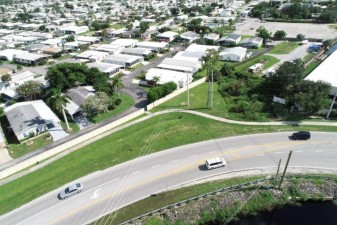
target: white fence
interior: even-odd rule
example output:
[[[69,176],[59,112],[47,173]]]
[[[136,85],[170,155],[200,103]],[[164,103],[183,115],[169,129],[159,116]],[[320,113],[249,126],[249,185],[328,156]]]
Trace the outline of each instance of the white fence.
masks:
[[[31,158],[28,159],[8,168],[0,172],[0,180],[4,178],[8,177],[22,170],[46,159],[50,157],[82,143],[91,139],[106,132],[139,116],[145,113],[145,109],[141,109],[120,119],[112,122],[97,129],[87,133],[66,143],[60,145]],[[158,105],[186,91],[188,87],[184,87],[168,95],[163,98],[156,101],[152,103],[147,106],[147,111]],[[206,78],[204,78],[190,84],[188,88],[192,88],[205,82]]]

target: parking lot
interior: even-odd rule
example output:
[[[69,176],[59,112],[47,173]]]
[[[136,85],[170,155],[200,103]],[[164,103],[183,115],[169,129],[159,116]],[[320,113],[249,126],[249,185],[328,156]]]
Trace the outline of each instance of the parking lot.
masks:
[[[329,39],[335,38],[337,35],[337,29],[330,29],[327,24],[323,24],[301,23],[293,23],[271,22],[262,23],[256,18],[247,18],[242,24],[238,26],[234,33],[242,35],[255,35],[256,29],[260,26],[264,27],[273,34],[278,30],[283,30],[287,33],[287,37],[295,37],[299,34],[303,34],[306,38]],[[251,28],[254,27],[254,29]]]

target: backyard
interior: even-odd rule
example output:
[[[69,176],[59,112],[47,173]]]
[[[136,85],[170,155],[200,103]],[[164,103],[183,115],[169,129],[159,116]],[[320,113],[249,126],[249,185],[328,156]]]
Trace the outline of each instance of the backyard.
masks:
[[[299,46],[300,45],[296,42],[292,42],[286,41],[287,42],[282,42],[278,44],[268,52],[271,54],[288,54]]]

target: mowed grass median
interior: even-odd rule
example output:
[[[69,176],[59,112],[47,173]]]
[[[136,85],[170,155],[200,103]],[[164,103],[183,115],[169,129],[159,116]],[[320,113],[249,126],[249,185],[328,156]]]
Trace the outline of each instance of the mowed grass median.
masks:
[[[223,137],[246,134],[286,131],[302,130],[335,132],[335,127],[297,126],[246,126],[222,123],[194,115],[183,113],[172,113],[158,116],[157,116],[103,138],[76,151],[62,158],[39,170],[4,185],[0,186],[0,215],[8,212],[30,201],[71,181],[96,171],[105,169],[110,167],[135,158],[140,155],[144,155],[170,148],[191,143]]]

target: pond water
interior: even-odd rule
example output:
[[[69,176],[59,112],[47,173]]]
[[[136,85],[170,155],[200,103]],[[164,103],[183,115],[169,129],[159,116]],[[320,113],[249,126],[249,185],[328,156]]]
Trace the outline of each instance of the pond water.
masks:
[[[306,202],[299,206],[295,206],[287,205],[282,208],[275,209],[270,212],[265,212],[261,213],[257,216],[250,216],[243,218],[236,222],[229,223],[226,225],[337,225],[337,205],[335,205],[331,202]]]

